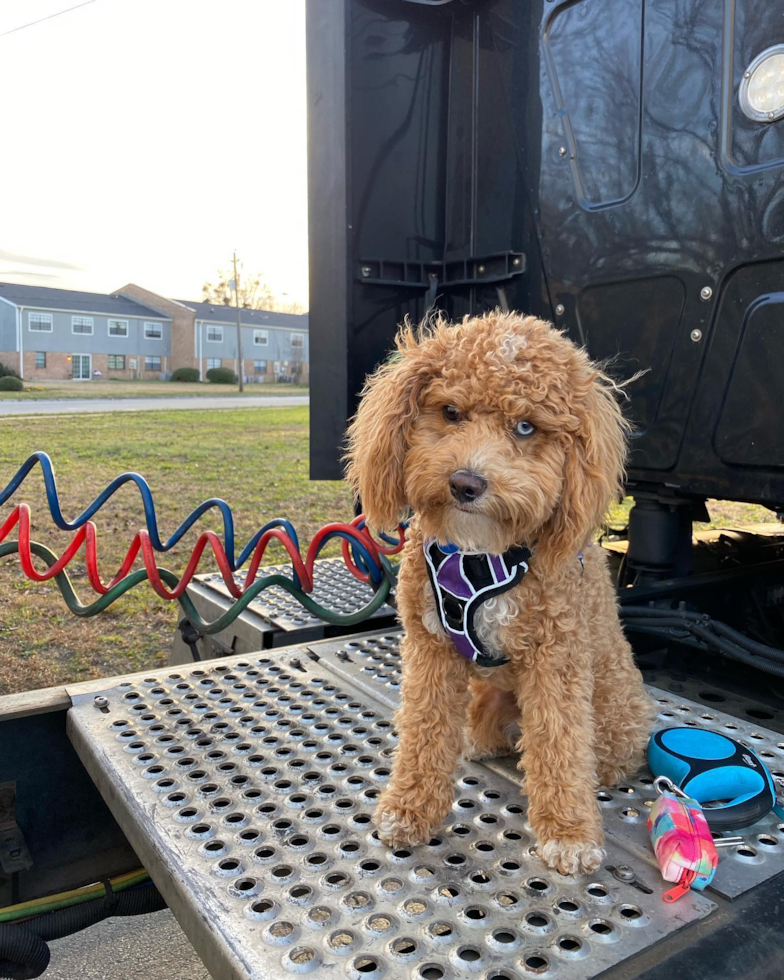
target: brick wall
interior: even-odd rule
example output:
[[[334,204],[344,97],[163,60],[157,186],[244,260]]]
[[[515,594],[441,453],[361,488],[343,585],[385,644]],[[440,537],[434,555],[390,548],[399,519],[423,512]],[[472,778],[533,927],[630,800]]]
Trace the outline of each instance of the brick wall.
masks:
[[[117,291],[151,307],[172,318],[171,331],[171,360],[168,368],[173,371],[181,367],[199,367],[194,352],[194,336],[195,316],[194,312],[171,300],[130,282]]]
[[[64,352],[46,352],[46,367],[40,368],[35,367],[36,352],[31,350],[24,350],[24,378],[29,381],[44,380],[61,380],[70,379],[72,372],[70,355]]]
[[[18,373],[19,369],[19,353],[15,351],[0,351],[0,362],[6,367],[13,370]]]

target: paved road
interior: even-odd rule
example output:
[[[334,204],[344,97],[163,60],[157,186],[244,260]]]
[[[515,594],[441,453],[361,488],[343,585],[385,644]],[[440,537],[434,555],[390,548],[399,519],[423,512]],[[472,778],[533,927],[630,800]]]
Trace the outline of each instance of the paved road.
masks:
[[[44,973],[45,980],[210,980],[210,976],[170,912],[166,911],[130,918],[111,918],[84,931],[50,943],[51,955],[50,968]]]
[[[0,400],[0,416],[46,414],[69,414],[146,411],[151,410],[197,409],[206,410],[245,407],[280,407],[309,405],[309,395],[251,396],[239,396],[208,396],[108,399],[91,398],[87,399],[40,400],[34,401]]]

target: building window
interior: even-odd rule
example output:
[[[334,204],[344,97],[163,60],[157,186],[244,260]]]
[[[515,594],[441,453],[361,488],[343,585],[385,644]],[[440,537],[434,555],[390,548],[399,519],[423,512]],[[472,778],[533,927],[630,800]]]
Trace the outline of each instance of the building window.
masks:
[[[161,371],[161,356],[145,356],[145,371]]]
[[[129,334],[128,324],[128,320],[110,319],[108,321],[108,332],[109,336],[114,337],[127,338]]]
[[[304,334],[300,333],[291,333],[291,345],[292,349],[304,349]]]
[[[46,352],[35,352],[35,368],[46,368]]]
[[[79,335],[92,335],[93,333],[94,322],[92,317],[72,316],[72,333]]]
[[[28,314],[28,327],[31,332],[52,332],[53,328],[53,319],[52,314],[46,313],[34,313],[32,312]]]
[[[207,327],[206,338],[208,342],[223,342],[223,328],[220,326],[216,326],[208,325]]]
[[[267,360],[254,360],[254,374],[258,375],[262,375],[267,373]]]
[[[209,370],[222,367],[222,359],[218,358],[206,358],[207,370]]]
[[[255,329],[254,332],[254,345],[259,346],[268,346],[268,331],[261,329]]]
[[[125,355],[108,354],[107,366],[109,370],[125,370]]]
[[[153,322],[144,322],[144,336],[148,339],[162,339],[162,324]]]

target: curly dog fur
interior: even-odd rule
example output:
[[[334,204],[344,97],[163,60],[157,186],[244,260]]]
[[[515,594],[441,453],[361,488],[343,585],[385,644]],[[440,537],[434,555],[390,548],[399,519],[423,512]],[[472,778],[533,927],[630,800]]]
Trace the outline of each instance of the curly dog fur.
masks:
[[[415,514],[399,572],[398,607],[404,627],[402,704],[395,718],[400,738],[390,782],[379,798],[375,819],[381,838],[392,845],[424,843],[444,820],[454,800],[454,773],[462,755],[481,759],[517,748],[523,757],[529,821],[537,839],[540,858],[564,874],[593,871],[602,861],[603,830],[595,793],[600,784],[612,785],[639,767],[655,714],[619,623],[615,592],[602,548],[586,546],[622,484],[628,426],[616,402],[617,386],[569,340],[540,319],[496,312],[452,325],[440,318],[416,330],[408,323],[398,332],[396,353],[368,380],[358,414],[349,428],[348,476],[373,530],[392,530],[408,506]],[[466,550],[499,553],[518,543],[534,547],[529,573],[511,591],[484,604],[477,627],[487,653],[508,659],[505,665],[481,669],[459,655],[441,628],[425,565],[422,539],[433,537]],[[458,503],[450,492],[450,476],[461,468],[482,476],[487,490],[474,502]],[[535,427],[525,438],[515,427],[523,420]],[[585,548],[584,570],[576,557]]]

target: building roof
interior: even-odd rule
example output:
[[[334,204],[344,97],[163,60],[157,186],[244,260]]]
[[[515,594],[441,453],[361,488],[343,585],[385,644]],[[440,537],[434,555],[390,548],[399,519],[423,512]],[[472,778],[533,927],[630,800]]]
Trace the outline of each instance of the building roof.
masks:
[[[86,292],[0,282],[0,296],[19,306],[57,310],[61,310],[124,316],[149,317],[159,319],[170,319],[170,317],[125,296]]]
[[[271,327],[279,327],[304,331],[308,331],[309,323],[309,318],[307,314],[292,314],[246,308],[241,309],[241,321],[244,326]],[[175,301],[193,310],[197,319],[207,322],[230,324],[236,324],[236,312],[235,307],[180,299]]]

